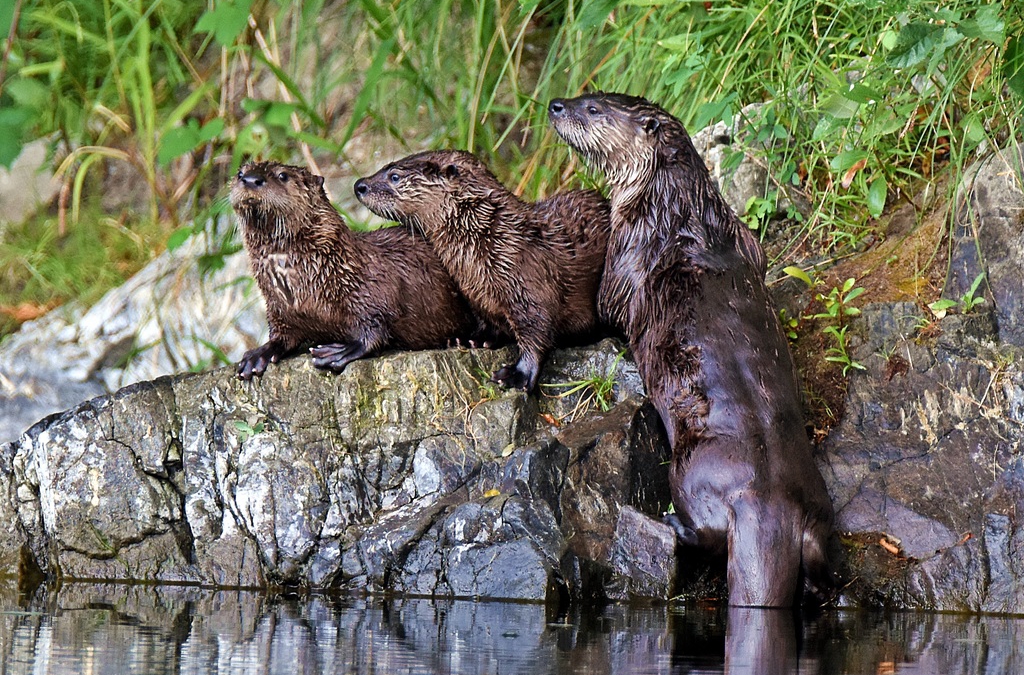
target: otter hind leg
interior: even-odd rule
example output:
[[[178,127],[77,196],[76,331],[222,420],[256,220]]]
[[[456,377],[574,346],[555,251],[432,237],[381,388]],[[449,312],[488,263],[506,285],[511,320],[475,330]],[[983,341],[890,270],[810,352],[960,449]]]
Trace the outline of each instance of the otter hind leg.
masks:
[[[822,603],[828,601],[834,593],[837,586],[837,581],[827,554],[828,527],[820,523],[812,523],[804,529],[802,541],[802,563],[804,575],[804,588],[806,599]]]
[[[343,371],[346,366],[353,361],[357,360],[368,354],[369,350],[364,342],[358,341],[340,343],[332,343],[311,348],[310,352],[313,357],[313,365],[318,368],[331,370],[337,373]]]
[[[745,496],[735,500],[728,535],[728,578],[730,605],[758,607],[788,607],[793,605],[801,572],[802,514],[788,505],[764,500],[751,496]]]

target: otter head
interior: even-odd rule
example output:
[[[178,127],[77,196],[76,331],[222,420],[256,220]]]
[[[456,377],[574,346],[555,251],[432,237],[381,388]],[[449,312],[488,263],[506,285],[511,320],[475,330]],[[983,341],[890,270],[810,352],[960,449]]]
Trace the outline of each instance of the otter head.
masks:
[[[355,195],[361,203],[378,216],[396,221],[411,228],[417,228],[430,238],[474,210],[476,204],[494,195],[505,192],[498,181],[478,158],[469,152],[453,150],[441,150],[415,154],[387,165],[371,176],[359,179],[354,185]]]
[[[664,136],[668,129],[681,125],[661,108],[642,98],[612,93],[596,93],[569,99],[553,99],[548,106],[549,118],[556,132],[593,168],[605,173],[612,188],[622,188],[648,183],[667,146]]]
[[[242,166],[231,184],[230,199],[232,206],[247,228],[268,226],[277,229],[282,228],[297,229],[315,212],[325,204],[329,207],[329,200],[323,188],[324,179],[302,167],[286,165],[271,161],[249,162]]]

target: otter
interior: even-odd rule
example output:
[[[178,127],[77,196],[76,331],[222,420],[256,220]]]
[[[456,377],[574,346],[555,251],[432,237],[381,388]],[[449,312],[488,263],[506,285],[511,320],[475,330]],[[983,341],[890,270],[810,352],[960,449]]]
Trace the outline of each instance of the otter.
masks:
[[[230,200],[242,226],[252,272],[265,299],[270,333],[268,342],[245,353],[236,370],[244,381],[264,373],[268,365],[306,345],[319,345],[311,350],[315,367],[341,372],[349,362],[391,347],[405,349],[441,348],[469,336],[476,323],[467,303],[426,242],[398,227],[358,233],[350,230],[330,202],[323,187],[324,179],[300,167],[267,161],[244,164],[231,184]]]
[[[612,208],[612,232],[598,304],[603,318],[625,331],[649,396],[664,424],[671,447],[670,484],[675,515],[669,517],[682,543],[726,553],[731,605],[785,607],[796,602],[802,574],[807,598],[827,592],[834,584],[826,549],[835,516],[823,479],[813,460],[805,428],[793,359],[764,281],[765,258],[759,244],[725,202],[681,123],[660,107],[640,97],[599,93],[549,102],[549,118],[556,132],[593,168],[606,174]]]
[[[519,351],[518,360],[497,370],[491,378],[500,384],[529,391],[535,387],[543,359],[558,340],[589,338],[597,324],[596,299],[610,226],[609,204],[598,192],[586,190],[569,191],[535,203],[523,202],[508,190],[476,156],[466,151],[445,150],[415,154],[390,164],[354,184],[355,196],[374,213],[420,231],[428,239],[441,261],[490,331],[514,339]]]

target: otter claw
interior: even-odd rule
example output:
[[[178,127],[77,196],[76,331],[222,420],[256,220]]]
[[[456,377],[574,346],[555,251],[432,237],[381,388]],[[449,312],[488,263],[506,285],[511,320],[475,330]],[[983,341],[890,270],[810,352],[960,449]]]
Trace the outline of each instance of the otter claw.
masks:
[[[680,543],[690,546],[696,546],[699,542],[697,534],[695,530],[683,524],[676,514],[672,513],[667,513],[662,516],[662,521],[673,528]]]
[[[365,355],[367,351],[361,343],[357,342],[350,343],[334,343],[311,348],[310,352],[313,357],[313,365],[318,368],[331,370],[337,373],[342,372],[347,365]]]
[[[490,380],[505,387],[519,389],[528,392],[532,389],[535,383],[536,375],[521,371],[517,366],[510,365],[506,365],[494,373]]]
[[[270,363],[276,363],[279,359],[283,352],[277,345],[269,342],[261,346],[248,351],[243,355],[242,359],[237,365],[237,376],[243,380],[250,380],[255,376],[262,376]]]

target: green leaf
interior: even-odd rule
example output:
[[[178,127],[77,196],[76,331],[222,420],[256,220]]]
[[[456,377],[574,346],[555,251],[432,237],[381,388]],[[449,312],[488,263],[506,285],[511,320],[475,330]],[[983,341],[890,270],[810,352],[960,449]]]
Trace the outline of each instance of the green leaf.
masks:
[[[863,159],[868,158],[868,153],[863,150],[848,150],[840,153],[830,161],[830,165],[832,169],[838,172],[845,172]]]
[[[212,33],[216,41],[222,46],[231,47],[246,28],[251,5],[253,0],[218,0],[214,9],[206,11],[197,21],[194,31]]]
[[[1002,70],[1011,91],[1019,97],[1024,98],[1024,40],[1019,36],[1015,36],[1009,42],[1003,54]]]
[[[782,272],[789,276],[801,280],[809,287],[813,287],[815,284],[809,275],[800,268],[795,266],[788,266],[782,269]]]
[[[817,122],[812,135],[812,141],[817,142],[825,139],[835,133],[838,129],[843,128],[844,124],[841,119],[833,115],[823,115]]]
[[[10,166],[20,153],[22,148],[22,142],[26,129],[32,124],[37,111],[22,107],[12,106],[5,108],[0,108],[0,166]]]
[[[182,227],[172,231],[168,237],[166,245],[168,250],[172,251],[178,248],[194,233],[194,229],[191,227]]]
[[[887,194],[887,182],[884,176],[880,176],[872,182],[868,191],[868,197],[867,201],[869,213],[876,218],[880,216],[884,208]]]
[[[298,105],[291,103],[277,102],[273,102],[267,107],[263,117],[264,121],[269,125],[284,128],[291,128],[291,117],[292,113],[298,110]]]
[[[199,139],[201,143],[207,143],[219,137],[225,128],[225,122],[223,118],[214,118],[205,124],[199,133]]]
[[[8,82],[4,87],[4,91],[18,104],[25,107],[40,110],[45,108],[50,98],[50,88],[31,78],[16,78]]]
[[[970,38],[979,38],[1000,45],[1004,42],[1004,23],[999,15],[999,5],[993,4],[980,7],[973,18],[961,22],[958,27],[961,33]]]
[[[837,93],[828,98],[821,106],[821,110],[831,115],[837,119],[848,119],[856,116],[860,107],[859,103],[849,98],[843,94]],[[817,128],[814,133],[817,133]]]
[[[585,0],[577,17],[577,26],[581,29],[590,29],[599,27],[604,24],[608,17],[618,4],[618,0]]]
[[[14,15],[14,10],[15,4],[14,0],[10,0],[6,2],[0,3],[0,36],[6,37],[9,34]]]
[[[345,146],[351,138],[357,127],[363,120],[369,108],[371,98],[377,89],[388,58],[394,50],[397,40],[393,37],[381,44],[376,53],[373,61],[365,73],[364,84],[353,105],[350,121],[340,143],[341,148]]]
[[[975,112],[971,112],[965,117],[961,123],[964,133],[964,139],[970,143],[980,143],[986,136],[986,130],[979,114]]]
[[[860,104],[870,104],[882,100],[883,96],[880,92],[865,85],[858,83],[852,85],[849,90],[844,96],[849,99]]]
[[[921,22],[912,22],[903,27],[897,36],[895,45],[887,55],[886,59],[894,68],[908,68],[923,62],[938,43],[943,30],[943,26]]]
[[[157,157],[159,163],[166,166],[170,161],[183,155],[195,149],[200,143],[198,124],[194,119],[190,119],[187,125],[174,128],[167,131],[160,139],[160,144]]]

